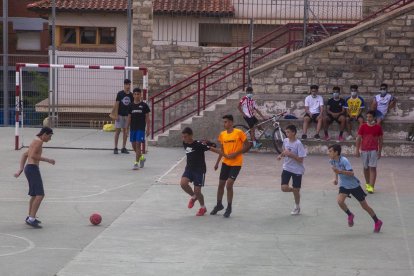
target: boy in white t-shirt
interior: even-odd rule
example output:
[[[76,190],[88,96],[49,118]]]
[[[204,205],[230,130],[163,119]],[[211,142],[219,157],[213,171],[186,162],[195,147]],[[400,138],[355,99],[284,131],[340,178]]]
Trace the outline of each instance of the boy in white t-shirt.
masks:
[[[317,95],[319,87],[316,85],[311,85],[310,90],[312,94],[305,98],[305,112],[303,126],[303,132],[302,139],[307,139],[307,131],[311,122],[315,122],[317,125],[316,129],[316,133],[314,136],[315,139],[320,139],[319,133],[322,127],[323,120],[324,116],[324,103],[323,98],[319,95]]]
[[[396,98],[390,94],[388,92],[388,85],[386,84],[381,84],[379,94],[375,96],[371,104],[371,110],[376,112],[376,119],[378,124],[380,124],[384,120],[386,115],[390,109],[395,108],[396,104]]]
[[[285,130],[287,137],[283,142],[283,152],[276,158],[280,161],[284,157],[283,166],[283,171],[281,177],[281,190],[284,192],[292,192],[294,196],[295,204],[294,208],[291,213],[291,215],[300,215],[300,192],[302,181],[302,175],[304,174],[305,170],[303,163],[306,156],[306,151],[303,145],[300,140],[296,138],[297,128],[293,125],[288,125]],[[289,186],[289,182],[292,177],[292,187]]]

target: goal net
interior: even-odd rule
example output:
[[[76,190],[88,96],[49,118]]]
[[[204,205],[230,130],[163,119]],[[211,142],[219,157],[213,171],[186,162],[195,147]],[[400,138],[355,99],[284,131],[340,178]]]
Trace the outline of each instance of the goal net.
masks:
[[[104,125],[115,123],[109,116],[115,102],[117,92],[124,89],[124,79],[130,76],[132,82],[131,90],[136,87],[142,88],[145,100],[148,92],[148,72],[147,68],[110,65],[89,65],[17,63],[16,68],[15,146],[16,150],[27,147],[43,125],[54,127],[54,135],[52,139],[45,147],[56,148],[103,149],[114,149],[113,133],[103,131]],[[122,133],[118,143],[122,144]]]

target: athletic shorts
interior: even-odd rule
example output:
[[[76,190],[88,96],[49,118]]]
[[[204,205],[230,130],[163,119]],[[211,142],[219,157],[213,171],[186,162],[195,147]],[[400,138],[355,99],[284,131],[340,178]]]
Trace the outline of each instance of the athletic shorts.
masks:
[[[356,117],[351,117],[348,115],[347,114],[347,118],[349,121],[350,122],[356,121],[356,122],[361,118],[363,121],[364,119],[364,117],[360,114],[355,118]]]
[[[339,125],[340,123],[339,118],[340,118],[345,115],[342,114],[340,115],[336,118],[334,118],[331,114],[327,114],[327,116],[330,120],[332,122],[334,121],[338,123]]]
[[[115,122],[115,128],[117,129],[126,128],[127,126],[127,120],[128,116],[124,116],[118,115],[118,119]]]
[[[29,190],[28,195],[31,196],[45,196],[44,191],[43,184],[39,168],[39,166],[32,164],[27,164],[24,169],[24,172],[28,181],[29,185]]]
[[[376,119],[381,119],[382,121],[385,117],[385,113],[384,115],[381,111],[377,110],[375,111],[376,115]]]
[[[301,187],[302,176],[301,174],[297,174],[284,170],[283,169],[281,176],[281,185],[288,185],[291,178],[292,178],[292,187],[295,188],[300,189]]]
[[[188,178],[194,185],[195,186],[203,187],[204,186],[205,178],[205,173],[201,172],[199,172],[186,168],[182,176],[183,177]]]
[[[343,187],[340,187],[339,190],[339,194],[345,194],[349,196],[350,195],[351,195],[356,198],[359,202],[361,202],[365,200],[366,195],[361,186],[358,186],[358,187],[351,189],[347,189]]]
[[[378,159],[378,154],[376,150],[372,150],[368,151],[361,151],[362,164],[363,164],[365,169],[368,169],[368,167],[375,168],[377,167]]]
[[[145,141],[145,131],[141,130],[130,130],[130,141],[131,143],[134,142],[144,143]]]
[[[243,117],[244,119],[247,123],[249,127],[249,128],[253,128],[258,122],[258,119],[254,116],[250,118],[248,117]]]
[[[363,164],[363,166],[366,170],[369,167],[377,167],[378,158],[378,154],[377,151],[373,150],[371,151],[363,151],[361,152],[361,156]]]
[[[317,123],[317,118],[320,114],[321,113],[316,113],[311,115],[311,117],[307,112],[304,116],[304,117],[308,117],[311,118],[311,122],[313,122]]]
[[[237,177],[241,169],[241,166],[228,166],[227,164],[223,163],[222,162],[221,172],[220,170],[220,175],[219,179],[225,181],[229,179],[236,180]]]

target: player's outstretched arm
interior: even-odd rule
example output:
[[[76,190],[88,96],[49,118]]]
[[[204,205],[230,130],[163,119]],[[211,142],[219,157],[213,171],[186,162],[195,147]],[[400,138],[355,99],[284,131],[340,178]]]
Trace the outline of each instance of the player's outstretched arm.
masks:
[[[28,150],[22,154],[20,162],[20,167],[18,171],[14,174],[14,177],[18,178],[20,176],[24,169],[24,167],[28,158]]]

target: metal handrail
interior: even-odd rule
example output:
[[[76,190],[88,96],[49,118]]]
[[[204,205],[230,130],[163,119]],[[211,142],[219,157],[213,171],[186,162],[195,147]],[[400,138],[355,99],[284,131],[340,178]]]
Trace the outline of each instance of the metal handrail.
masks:
[[[199,114],[201,110],[205,109],[207,105],[222,98],[235,90],[246,86],[246,75],[245,77],[247,51],[249,44],[234,52],[225,56],[219,60],[197,72],[185,79],[163,90],[150,98],[152,106],[152,123],[151,135],[153,139],[156,132],[163,131],[167,128],[182,120],[188,116],[195,113]],[[254,46],[253,51],[259,49],[267,44],[287,35],[289,36],[288,42],[253,60],[253,63],[257,62],[275,52],[284,48],[290,50],[291,45],[295,46],[300,40],[295,39],[295,35],[291,36],[291,32],[299,30],[301,27],[297,24],[286,24],[263,36],[253,42]],[[206,103],[206,89],[232,75],[241,71],[243,69],[243,80],[242,84],[223,95],[219,95],[208,103]],[[197,102],[197,107],[190,111],[186,114],[166,124],[165,121],[165,115],[167,110],[196,95],[198,95]],[[414,2],[414,0],[398,0],[392,4],[388,5],[371,15],[354,24],[324,24],[331,27],[337,27],[335,31],[342,31],[363,23],[381,14],[395,10],[408,4]],[[229,65],[241,60],[243,58],[243,65],[208,84],[206,82],[207,77]],[[198,84],[198,88],[181,98],[168,105],[164,104],[167,99],[196,83]],[[162,124],[160,128],[155,129],[155,111],[154,113],[155,104],[162,103]],[[203,90],[203,104],[201,104],[201,93]],[[317,24],[313,24],[312,28],[317,28]],[[276,37],[271,37],[281,31]],[[218,65],[220,67],[212,68]],[[203,80],[204,84],[200,84]]]

